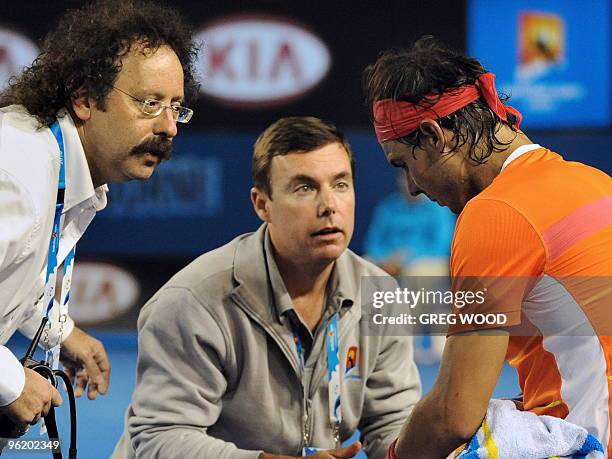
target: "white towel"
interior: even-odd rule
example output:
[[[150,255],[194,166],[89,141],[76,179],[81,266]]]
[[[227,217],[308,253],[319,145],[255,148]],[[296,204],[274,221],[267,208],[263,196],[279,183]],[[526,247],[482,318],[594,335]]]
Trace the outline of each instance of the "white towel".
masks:
[[[452,453],[449,458],[465,459],[530,458],[538,459],[556,457],[581,458],[593,459],[606,457],[600,442],[583,428],[556,417],[544,415],[537,415],[531,412],[518,410],[512,401],[492,399],[490,402],[485,419],[478,431],[462,451]]]

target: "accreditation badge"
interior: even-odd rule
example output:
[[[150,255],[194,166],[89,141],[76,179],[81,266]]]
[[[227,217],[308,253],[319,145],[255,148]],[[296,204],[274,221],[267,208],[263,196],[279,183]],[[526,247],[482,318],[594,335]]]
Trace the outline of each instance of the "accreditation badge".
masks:
[[[322,448],[310,447],[304,447],[303,450],[302,454],[303,456],[307,456],[315,454],[318,452],[324,451],[326,450]]]

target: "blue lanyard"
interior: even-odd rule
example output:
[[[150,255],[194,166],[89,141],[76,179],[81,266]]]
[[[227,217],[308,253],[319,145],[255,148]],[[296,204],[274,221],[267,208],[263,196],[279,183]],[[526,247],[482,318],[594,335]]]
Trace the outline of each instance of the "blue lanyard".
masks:
[[[327,373],[328,377],[329,418],[332,428],[336,445],[338,447],[340,442],[339,435],[339,428],[342,420],[341,409],[341,395],[340,380],[339,357],[339,324],[338,315],[337,313],[332,316],[326,328]],[[296,344],[296,348],[299,358],[302,376],[304,374],[305,362],[305,353],[303,343],[299,337],[298,333],[294,332],[294,339]]]
[[[49,287],[50,279],[55,277],[57,272],[57,256],[59,251],[61,216],[64,208],[65,180],[65,151],[62,133],[58,122],[56,121],[49,127],[54,136],[59,146],[59,169],[58,188],[53,226],[49,244],[48,258],[45,282],[46,314],[48,318],[52,308],[55,288],[55,282]]]
[[[61,218],[64,207],[64,201],[66,185],[65,154],[65,148],[61,129],[58,121],[56,121],[49,127],[56,140],[59,148],[59,170],[58,187],[54,219],[49,245],[47,267],[45,281],[45,301],[46,307],[45,314],[51,324],[51,311],[53,307],[56,280],[61,229]],[[76,249],[75,245],[67,255],[64,262],[64,276],[60,300],[60,321],[66,320],[72,271]]]

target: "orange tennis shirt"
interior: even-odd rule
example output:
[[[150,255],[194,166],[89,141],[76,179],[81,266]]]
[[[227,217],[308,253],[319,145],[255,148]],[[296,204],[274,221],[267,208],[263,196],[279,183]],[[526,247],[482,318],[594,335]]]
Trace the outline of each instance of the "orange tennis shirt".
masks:
[[[489,186],[467,204],[459,217],[452,246],[451,271],[453,278],[465,276],[517,277],[533,279],[532,283],[514,301],[510,298],[504,306],[511,326],[528,323],[538,332],[518,336],[511,334],[506,359],[516,369],[523,394],[525,410],[560,417],[583,427],[600,440],[611,456],[610,429],[612,372],[612,178],[604,172],[580,163],[565,161],[561,156],[537,145],[519,147],[506,161],[500,173]],[[449,335],[461,331],[460,327],[450,327]]]

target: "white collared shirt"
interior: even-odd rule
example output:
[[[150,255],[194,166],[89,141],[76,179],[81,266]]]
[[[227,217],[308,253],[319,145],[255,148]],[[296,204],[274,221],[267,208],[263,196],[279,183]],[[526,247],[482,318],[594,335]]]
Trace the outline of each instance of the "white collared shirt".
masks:
[[[18,330],[31,339],[39,326],[43,316],[42,296],[44,289],[48,250],[55,211],[59,168],[59,148],[54,136],[48,128],[39,129],[38,121],[20,106],[0,108],[0,369],[0,407],[9,404],[20,395],[24,384],[24,373],[17,359],[3,344]],[[65,146],[66,168],[66,191],[58,258],[58,266],[81,237],[97,212],[106,206],[106,185],[94,189],[86,158],[78,133],[71,116],[64,111],[58,116]],[[49,343],[55,344],[59,331],[58,322],[54,320],[49,337]],[[70,317],[64,325],[63,338],[67,337],[75,325]],[[58,314],[55,306],[54,315]]]

